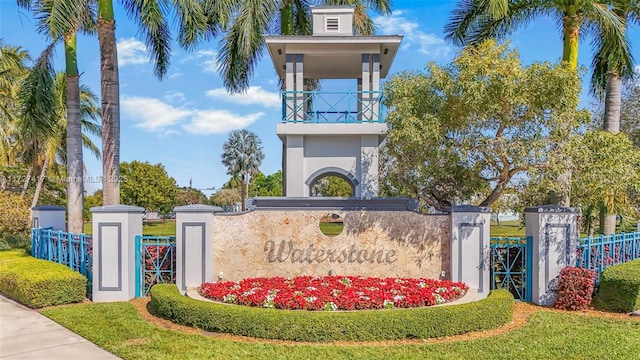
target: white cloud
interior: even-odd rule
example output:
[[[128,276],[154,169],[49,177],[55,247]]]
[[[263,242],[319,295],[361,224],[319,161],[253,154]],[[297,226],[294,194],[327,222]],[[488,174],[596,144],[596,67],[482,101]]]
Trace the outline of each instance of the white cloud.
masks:
[[[420,24],[410,20],[403,16],[403,11],[394,11],[390,16],[379,16],[373,19],[381,34],[388,35],[399,34],[404,35],[403,42],[404,46],[410,46],[417,49],[418,52],[431,57],[442,57],[446,56],[452,51],[451,47],[447,45],[444,39],[434,34],[423,32],[420,28]]]
[[[224,110],[210,109],[195,109],[174,106],[156,98],[122,96],[121,108],[124,115],[134,121],[137,127],[149,132],[153,132],[162,136],[178,133],[178,126],[182,124],[182,129],[192,133],[204,135],[223,133],[248,126],[266,114],[260,112],[241,115]],[[169,101],[177,100],[181,102],[185,95],[181,93],[165,93],[164,100]]]
[[[173,91],[168,91],[170,92],[166,92],[163,96],[163,99],[168,102],[171,103],[183,102],[186,101],[186,97],[185,97],[184,93]]]
[[[148,63],[149,59],[148,56],[147,49],[144,43],[134,38],[119,39],[116,45],[117,46],[118,64],[121,66],[132,64],[139,64]]]
[[[160,100],[154,98],[136,97],[123,97],[121,101],[122,110],[127,116],[132,118],[137,122],[137,126],[148,131],[164,131],[189,117],[191,111],[185,109],[177,108]]]
[[[225,133],[233,130],[245,128],[265,115],[266,114],[260,112],[246,115],[240,115],[229,112],[225,110],[202,110],[194,112],[190,123],[183,125],[183,128],[189,132],[197,134],[210,134]]]
[[[204,72],[217,73],[217,59],[216,61],[217,53],[215,50],[209,49],[203,49],[205,50],[200,50],[183,58],[179,63],[186,63],[196,60]]]
[[[222,100],[227,102],[245,105],[252,105],[257,104],[267,108],[280,108],[281,104],[280,95],[275,92],[270,92],[263,89],[259,86],[250,86],[244,94],[229,94],[226,89],[222,88],[213,89],[206,92],[206,96],[213,98]]]
[[[177,78],[182,76],[183,74],[179,72],[177,72],[170,74],[168,77],[168,79],[172,79]]]

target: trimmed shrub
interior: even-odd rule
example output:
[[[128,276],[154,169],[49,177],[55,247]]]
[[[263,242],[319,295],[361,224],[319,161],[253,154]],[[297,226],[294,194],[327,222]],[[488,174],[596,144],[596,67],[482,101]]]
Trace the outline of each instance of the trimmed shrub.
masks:
[[[473,331],[497,328],[511,321],[513,316],[514,300],[512,295],[504,290],[492,291],[488,298],[475,302],[457,305],[407,309],[369,310],[341,312],[319,312],[313,311],[265,309],[200,301],[181,295],[174,284],[161,284],[151,287],[151,303],[158,314],[166,317],[179,324],[187,325],[209,331],[269,339],[312,342],[393,340],[398,339],[425,339],[460,334]]]
[[[599,290],[593,305],[597,308],[602,310],[618,312],[628,312],[640,310],[640,259],[625,263],[611,266],[605,269],[601,274]]]
[[[25,254],[23,250],[0,251],[0,292],[22,304],[32,308],[38,308],[84,301],[86,293],[86,278],[80,274],[63,265],[44,260],[36,259]]]
[[[564,267],[560,272],[556,300],[554,306],[559,309],[570,310],[583,310],[589,307],[593,298],[594,285],[596,274],[592,271],[587,269],[574,267]]]

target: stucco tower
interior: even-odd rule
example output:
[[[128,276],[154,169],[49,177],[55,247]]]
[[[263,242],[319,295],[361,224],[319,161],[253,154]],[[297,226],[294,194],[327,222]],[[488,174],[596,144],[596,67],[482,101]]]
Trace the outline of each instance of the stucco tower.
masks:
[[[386,77],[401,41],[402,36],[353,36],[353,21],[354,7],[350,6],[312,6],[313,36],[267,36],[266,41],[274,66],[285,87],[282,93],[282,122],[277,125],[277,133],[283,143],[283,168],[285,197],[309,197],[312,187],[318,180],[330,175],[341,177],[351,183],[354,197],[376,197],[379,191],[378,164],[379,145],[383,141],[388,129],[383,117],[381,101],[380,79]],[[323,79],[353,79],[357,88],[351,91],[331,89],[323,85],[321,91],[313,89],[308,85],[310,81]]]

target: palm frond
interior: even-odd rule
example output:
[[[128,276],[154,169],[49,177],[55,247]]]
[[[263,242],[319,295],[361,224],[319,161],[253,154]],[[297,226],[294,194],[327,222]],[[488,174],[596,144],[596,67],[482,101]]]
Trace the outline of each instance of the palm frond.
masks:
[[[232,93],[238,93],[244,91],[249,85],[249,80],[252,76],[264,46],[264,34],[278,12],[278,1],[272,0],[246,0],[239,7],[237,16],[232,20],[232,24],[224,37],[222,46],[218,56],[218,69],[221,73],[225,87]]]
[[[205,15],[202,3],[198,0],[173,0],[174,8],[177,15],[178,29],[178,42],[180,46],[188,50],[193,49],[197,44],[201,34],[205,33],[207,28],[207,18]]]
[[[144,37],[146,46],[153,61],[154,67],[154,74],[158,79],[162,80],[166,74],[170,63],[171,41],[172,41],[170,29],[165,15],[167,10],[161,7],[165,2],[141,0],[124,0],[124,6],[129,17],[138,23],[140,31]]]

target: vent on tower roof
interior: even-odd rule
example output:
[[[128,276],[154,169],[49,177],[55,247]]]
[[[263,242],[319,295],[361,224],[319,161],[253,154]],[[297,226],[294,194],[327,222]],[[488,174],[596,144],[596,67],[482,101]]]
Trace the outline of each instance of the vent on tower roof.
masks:
[[[325,28],[326,32],[339,32],[340,29],[339,24],[339,18],[337,17],[325,17],[325,23],[326,27]]]
[[[353,36],[353,16],[355,8],[354,6],[316,6],[311,8],[313,23],[313,36]]]

